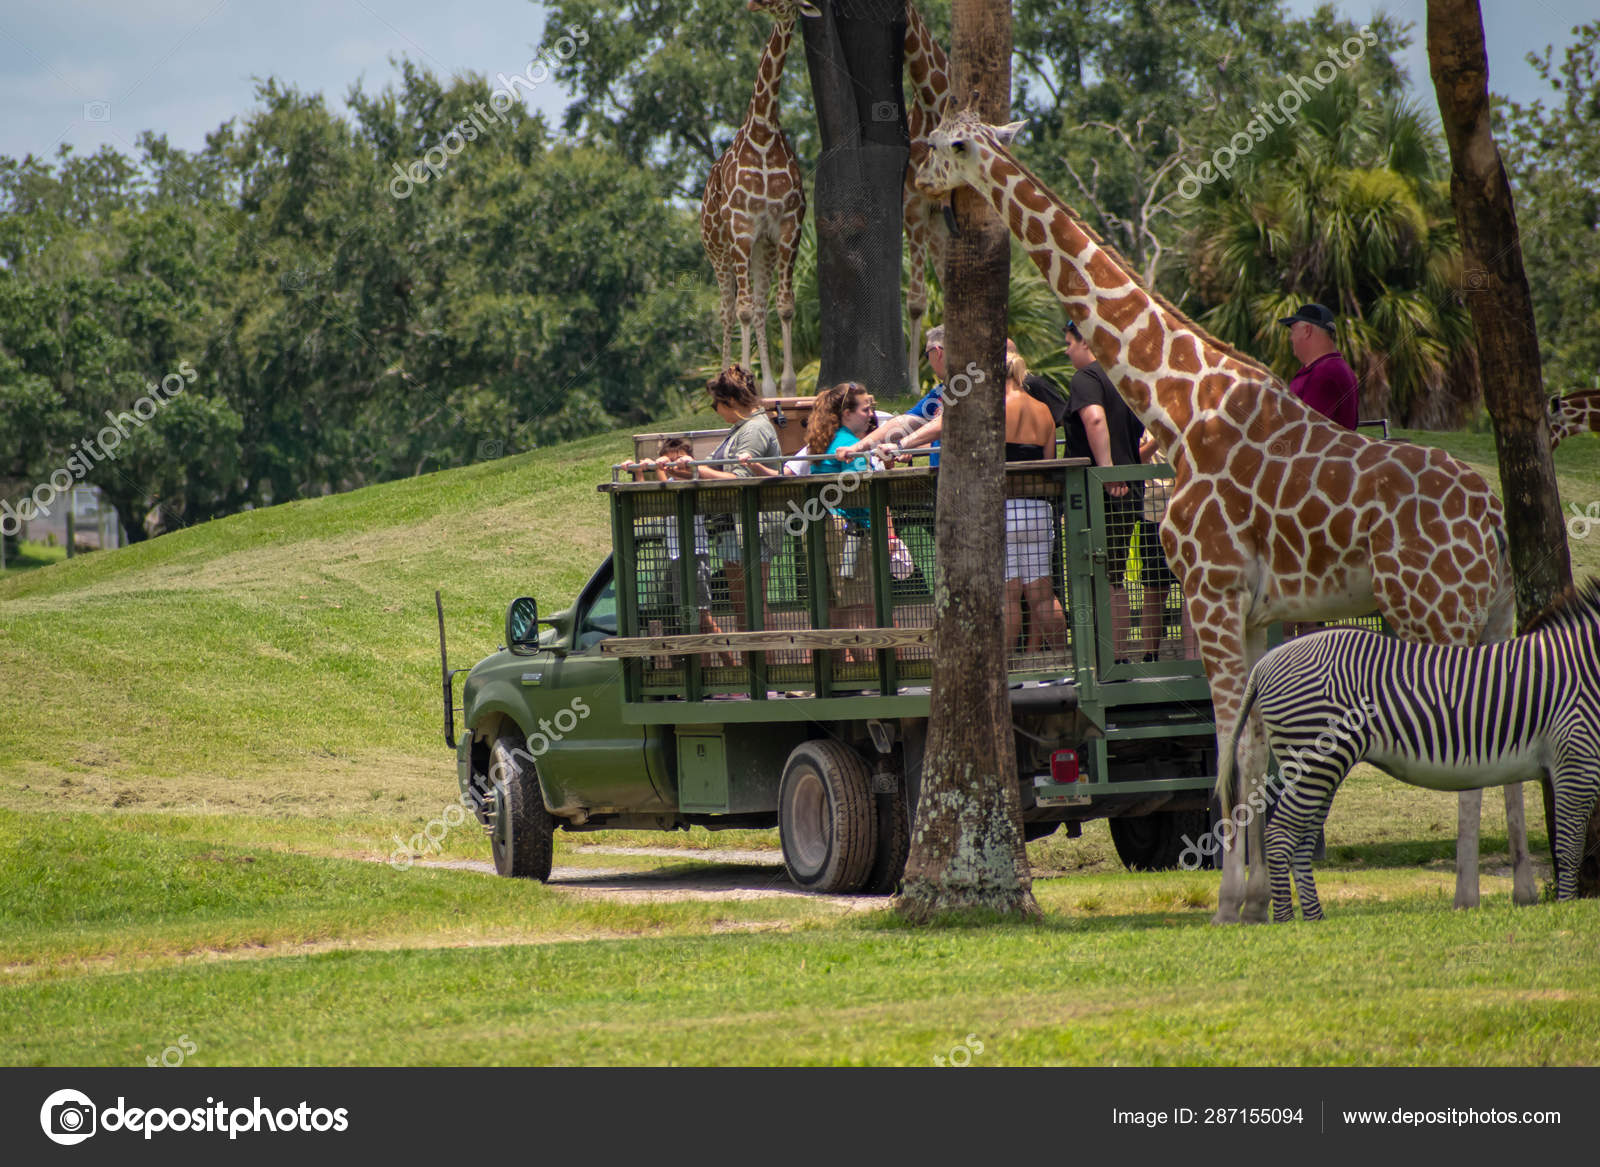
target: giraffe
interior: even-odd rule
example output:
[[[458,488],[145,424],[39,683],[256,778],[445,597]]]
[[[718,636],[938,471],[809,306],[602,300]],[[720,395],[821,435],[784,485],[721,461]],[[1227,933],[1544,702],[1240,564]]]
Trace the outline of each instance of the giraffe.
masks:
[[[927,308],[927,261],[931,254],[936,270],[942,272],[947,240],[942,214],[944,201],[930,199],[915,189],[915,173],[927,152],[927,137],[943,118],[948,101],[950,71],[946,55],[932,35],[911,0],[906,3],[907,26],[903,56],[913,86],[913,100],[907,111],[910,153],[903,197],[904,226],[908,256],[908,281],[907,300],[909,328],[907,365],[910,391],[914,396],[921,393],[918,374],[922,334],[921,322]]]
[[[1341,619],[1379,610],[1399,635],[1413,641],[1461,645],[1510,637],[1515,605],[1499,503],[1481,477],[1435,448],[1371,440],[1333,423],[1289,393],[1266,367],[1212,337],[1129,273],[1127,263],[1005,149],[1022,123],[996,128],[965,111],[950,114],[932,135],[916,184],[930,198],[969,184],[989,200],[1051,285],[1098,359],[1172,464],[1176,477],[1160,536],[1169,563],[1180,580],[1211,686],[1218,741],[1233,739],[1249,671],[1264,652],[1269,623]],[[1247,827],[1253,861],[1246,885],[1241,848],[1228,846],[1216,922],[1266,921],[1268,884],[1258,817]],[[1460,795],[1456,906],[1476,905],[1479,791]],[[1518,903],[1532,903],[1536,894],[1526,845],[1520,786],[1508,786],[1506,801]],[[1249,734],[1241,771],[1252,794],[1264,780],[1265,734]]]
[[[1561,442],[1577,433],[1590,432],[1600,432],[1600,390],[1584,390],[1575,392],[1564,397],[1554,396],[1550,401],[1551,449],[1555,449]]]
[[[741,366],[750,368],[750,330],[755,326],[764,397],[774,396],[766,323],[769,286],[776,271],[783,366],[779,388],[784,396],[793,395],[797,380],[792,361],[791,334],[794,313],[793,272],[805,214],[805,200],[799,163],[779,124],[778,91],[797,16],[816,17],[821,14],[810,0],[749,0],[748,10],[768,13],[777,21],[761,59],[751,100],[742,124],[709,175],[701,211],[701,240],[718,279],[722,329],[721,368],[729,367],[733,321],[737,315],[741,339]]]

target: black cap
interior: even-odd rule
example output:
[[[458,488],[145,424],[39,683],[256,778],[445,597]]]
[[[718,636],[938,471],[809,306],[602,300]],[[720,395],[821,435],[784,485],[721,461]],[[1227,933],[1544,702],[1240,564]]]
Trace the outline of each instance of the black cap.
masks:
[[[1322,328],[1332,335],[1335,330],[1334,326],[1335,318],[1332,312],[1321,304],[1309,303],[1302,306],[1291,316],[1279,319],[1279,323],[1288,327],[1300,322],[1307,322]]]

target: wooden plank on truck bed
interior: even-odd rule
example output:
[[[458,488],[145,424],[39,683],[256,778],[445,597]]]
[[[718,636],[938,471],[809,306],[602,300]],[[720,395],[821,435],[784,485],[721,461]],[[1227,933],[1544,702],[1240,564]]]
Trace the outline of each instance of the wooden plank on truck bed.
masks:
[[[698,655],[732,651],[817,650],[850,648],[891,649],[912,647],[932,648],[932,628],[868,628],[856,629],[774,630],[696,635],[653,636],[629,638],[611,637],[599,643],[602,654],[624,657],[670,655]]]

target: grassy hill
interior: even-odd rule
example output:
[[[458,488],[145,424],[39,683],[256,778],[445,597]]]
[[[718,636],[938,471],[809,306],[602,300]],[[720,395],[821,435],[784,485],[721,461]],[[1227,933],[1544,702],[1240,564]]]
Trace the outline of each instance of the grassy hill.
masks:
[[[631,447],[618,433],[431,476],[231,517],[132,547],[0,574],[0,1064],[142,1065],[184,1033],[198,1043],[195,1064],[828,1063],[927,1065],[968,1032],[981,1034],[987,1064],[1553,1064],[1600,1062],[1600,986],[1592,957],[1600,926],[1590,903],[1511,910],[1500,799],[1485,799],[1483,911],[1449,911],[1455,801],[1357,770],[1336,803],[1319,880],[1331,920],[1320,928],[1210,929],[1215,875],[1122,873],[1102,821],[1029,845],[1044,923],[929,932],[902,928],[879,905],[796,898],[641,899],[660,858],[600,853],[591,843],[623,841],[684,846],[674,871],[718,871],[695,855],[707,845],[776,845],[774,833],[557,836],[558,864],[642,873],[620,898],[421,865],[400,872],[379,861],[454,798],[454,764],[441,738],[433,588],[444,590],[453,665],[468,665],[498,644],[504,604],[517,593],[564,606],[608,550],[607,510],[594,486]],[[1600,439],[1583,438],[1557,452],[1564,498],[1584,509],[1600,498]],[[1494,476],[1488,437],[1412,435],[1447,447]],[[447,858],[487,858],[482,833],[469,827],[443,840]],[[1571,545],[1579,572],[1600,572],[1600,525]],[[1536,857],[1544,853],[1539,793],[1528,791]]]
[[[595,486],[631,447],[620,432],[536,452],[324,498],[236,515],[133,546],[0,577],[0,804],[25,809],[119,805],[377,811],[394,797],[450,775],[440,732],[434,590],[443,590],[452,664],[467,665],[498,645],[504,604],[515,594],[533,594],[548,609],[566,604],[609,549],[607,510]],[[1585,436],[1557,451],[1563,498],[1584,508],[1600,498],[1600,439]],[[1496,481],[1490,436],[1411,434],[1463,457]],[[1578,572],[1600,572],[1599,526],[1587,539],[1571,541]]]

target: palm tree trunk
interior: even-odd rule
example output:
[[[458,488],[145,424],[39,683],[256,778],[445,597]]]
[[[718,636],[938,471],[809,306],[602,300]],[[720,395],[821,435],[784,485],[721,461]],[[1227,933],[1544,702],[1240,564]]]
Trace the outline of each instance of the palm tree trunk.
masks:
[[[1452,161],[1451,191],[1460,235],[1486,405],[1494,422],[1520,623],[1525,623],[1572,589],[1571,563],[1551,454],[1548,418],[1534,317],[1510,186],[1491,128],[1484,35],[1479,0],[1428,0],[1427,39],[1430,65]],[[1586,865],[1587,879],[1580,870],[1580,895],[1600,896],[1593,865]],[[1586,854],[1600,844],[1600,810],[1598,806],[1588,825]]]
[[[929,729],[911,849],[899,911],[919,922],[943,912],[978,908],[1018,915],[1037,915],[1021,828],[1015,752],[1003,651],[1004,471],[1004,352],[1010,249],[1008,229],[976,191],[961,189],[953,198],[960,235],[952,241],[945,274],[948,384],[970,376],[973,389],[947,408],[936,518],[935,657]],[[1009,120],[1011,17],[1007,0],[956,0],[953,11],[953,93],[978,95],[981,114],[992,124]]]

